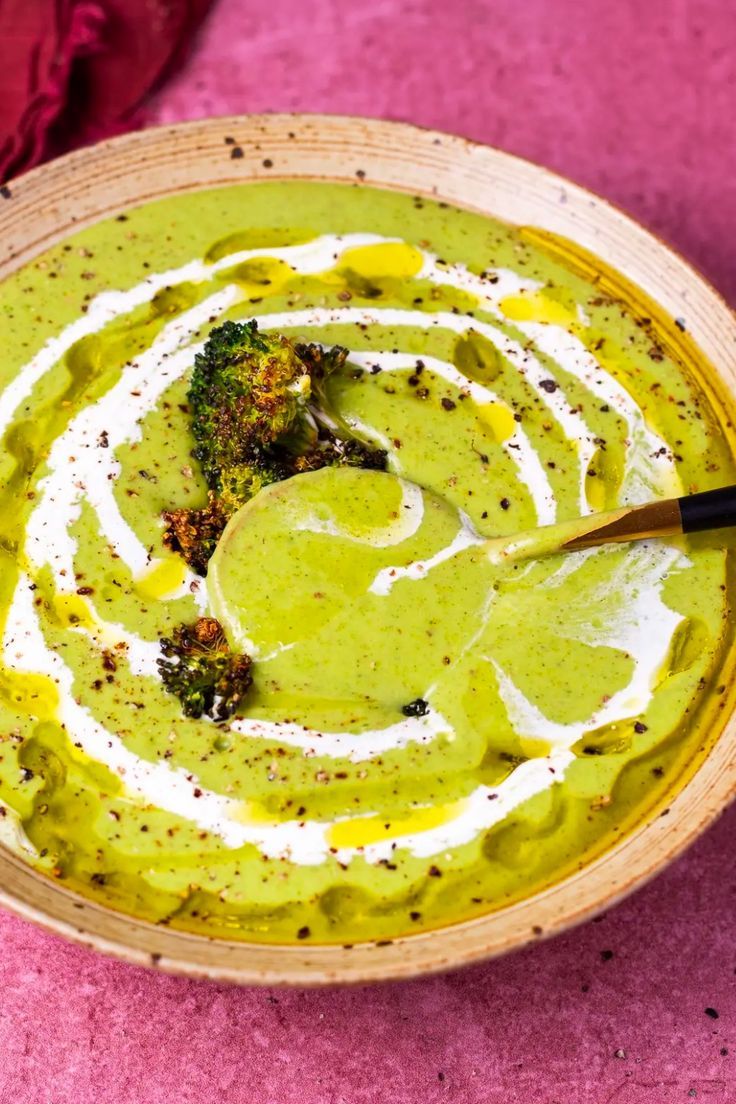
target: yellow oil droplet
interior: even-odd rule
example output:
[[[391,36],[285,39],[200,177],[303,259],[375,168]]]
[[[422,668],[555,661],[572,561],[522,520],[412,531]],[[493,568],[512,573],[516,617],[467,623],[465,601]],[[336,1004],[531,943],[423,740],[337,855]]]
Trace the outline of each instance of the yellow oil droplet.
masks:
[[[89,380],[99,373],[102,367],[105,354],[105,341],[99,334],[93,333],[78,340],[70,347],[64,359],[65,366],[72,380]]]
[[[250,230],[239,231],[221,238],[208,249],[204,258],[207,263],[215,262],[229,255],[242,251],[260,249],[270,249],[306,243],[315,237],[314,231],[304,228],[289,228],[277,227],[273,228],[257,227]]]
[[[593,511],[601,511],[605,509],[607,497],[607,490],[604,481],[597,476],[587,473],[585,480],[585,493],[588,504]]]
[[[637,397],[632,390],[622,363],[617,357],[606,353],[588,341],[586,344],[599,364],[630,396],[641,412],[649,430],[667,440],[668,432],[666,421],[661,421],[657,416],[657,401],[642,402],[641,396]],[[670,471],[660,477],[662,481],[660,491],[661,495],[676,497],[684,492],[676,469],[674,466]],[[623,479],[623,470],[618,475],[618,486]]]
[[[328,846],[338,848],[355,848],[430,830],[440,826],[456,818],[464,809],[466,802],[462,800],[436,807],[428,806],[419,808],[407,816],[400,817],[382,816],[373,816],[354,818],[337,822],[330,827],[327,833]]]
[[[191,282],[184,282],[178,285],[163,287],[153,297],[149,306],[151,317],[163,317],[181,313],[196,304],[199,292],[198,285]]]
[[[478,416],[482,423],[490,429],[496,441],[500,444],[514,435],[516,424],[513,413],[504,403],[487,403],[478,406]]]
[[[186,566],[183,560],[178,557],[167,557],[154,561],[148,571],[135,582],[135,589],[140,596],[149,599],[163,599],[170,596],[180,589],[184,582],[186,575]]]
[[[607,340],[605,346],[598,347],[598,337],[596,331],[586,330],[581,333],[585,344],[603,370],[615,380],[637,401],[636,396],[630,391],[630,380],[627,376],[623,350],[616,348],[612,350],[612,342]]]
[[[699,660],[711,643],[707,625],[702,620],[690,617],[681,622],[675,631],[671,642],[668,656],[663,667],[663,675],[675,674],[687,671],[693,664]]]
[[[553,749],[549,742],[542,739],[529,738],[521,736],[520,739],[520,746],[523,756],[528,759],[545,757],[549,755]]]
[[[12,671],[4,667],[0,667],[0,699],[13,711],[32,716],[42,720],[54,720],[57,714],[59,698],[57,686],[49,677],[34,673]]]
[[[560,325],[568,328],[579,327],[580,321],[577,310],[539,291],[528,294],[508,296],[499,302],[499,306],[502,312],[512,321],[525,321]]]
[[[484,336],[471,329],[457,338],[453,352],[453,363],[469,379],[487,386],[495,382],[503,370],[504,360],[497,348]]]
[[[236,822],[247,825],[258,826],[275,826],[279,823],[274,817],[273,813],[269,812],[259,801],[249,800],[239,804],[230,815]]]
[[[624,471],[620,461],[613,452],[602,447],[595,451],[590,461],[585,480],[585,492],[588,503],[593,511],[597,511],[614,508],[617,504],[617,497],[623,478]]]
[[[417,275],[423,266],[423,257],[419,250],[404,242],[388,242],[350,248],[343,253],[340,262],[340,268],[349,269],[365,278],[409,278]]]
[[[587,731],[581,739],[573,747],[574,753],[579,756],[595,756],[620,754],[630,749],[635,732],[635,722],[630,719],[612,722],[597,729]],[[631,709],[636,713],[637,703],[631,702]]]
[[[294,269],[281,259],[268,257],[259,257],[244,262],[230,269],[224,274],[228,280],[236,282],[248,298],[259,299],[277,294],[295,274]]]
[[[90,629],[94,629],[97,623],[93,613],[86,599],[78,594],[61,592],[54,595],[52,601],[54,614],[58,622],[64,627],[70,628],[79,627]]]

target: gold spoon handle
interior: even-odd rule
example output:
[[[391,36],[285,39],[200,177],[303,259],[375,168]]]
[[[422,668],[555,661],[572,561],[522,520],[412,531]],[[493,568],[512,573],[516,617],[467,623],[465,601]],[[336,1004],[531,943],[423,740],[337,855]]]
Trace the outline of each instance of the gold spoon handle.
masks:
[[[596,514],[541,528],[509,538],[496,538],[488,542],[489,551],[494,559],[523,559],[565,551],[576,551],[602,544],[624,542],[732,526],[736,526],[736,485],[673,499],[666,499]]]
[[[561,542],[559,551],[573,551],[604,543],[624,542],[652,537],[684,533],[680,499],[665,499],[638,506],[592,515],[579,521],[577,534]]]

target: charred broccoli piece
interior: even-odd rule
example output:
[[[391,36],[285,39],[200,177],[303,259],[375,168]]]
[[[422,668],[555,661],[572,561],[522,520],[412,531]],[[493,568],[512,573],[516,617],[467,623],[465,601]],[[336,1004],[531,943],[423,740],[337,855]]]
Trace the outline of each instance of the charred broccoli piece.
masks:
[[[165,525],[164,541],[170,549],[181,554],[187,563],[200,575],[206,575],[208,562],[227,523],[228,516],[214,492],[208,491],[208,505],[200,509],[190,509],[184,508],[164,511],[162,515]]]
[[[255,321],[244,323],[227,322],[212,331],[201,353],[196,355],[188,397],[195,443],[194,456],[199,462],[208,488],[208,502],[203,508],[164,510],[165,543],[201,575],[206,574],[208,562],[230,517],[265,485],[329,465],[356,466],[384,470],[388,455],[356,439],[330,408],[325,387],[326,380],[344,364],[348,351],[338,346],[326,350],[315,344],[293,344],[281,335],[261,334]],[[165,688],[180,699],[185,716],[197,718],[205,714],[220,722],[232,716],[252,682],[251,657],[231,652],[220,623],[207,617],[176,627],[171,637],[163,637],[158,665]]]
[[[345,362],[347,350],[339,346],[327,349],[315,344],[293,344],[283,335],[261,333],[254,320],[245,323],[227,322],[212,330],[202,352],[196,355],[188,398],[195,441],[194,457],[199,461],[209,490],[209,504],[203,509],[165,511],[165,542],[202,575],[221,533],[232,514],[263,487],[296,474],[330,465],[346,465],[385,469],[387,454],[357,440],[346,425],[330,410],[324,382]]]
[[[309,368],[297,355],[291,343],[284,336],[260,334],[254,320],[244,324],[227,322],[212,331],[202,353],[196,355],[188,398],[192,413],[192,428],[196,443],[194,455],[199,461],[208,487],[217,493],[225,510],[231,513],[256,493],[264,483],[272,481],[270,450],[278,441],[282,448],[299,453],[314,444],[317,433],[315,424],[307,415],[307,403],[312,394]]]
[[[339,438],[330,440],[320,439],[317,447],[295,458],[290,475],[311,471],[327,466],[341,466],[358,467],[382,471],[386,469],[387,457],[385,450],[371,448],[354,439],[350,440]]]
[[[223,721],[232,716],[252,683],[252,660],[246,655],[233,653],[229,648],[222,626],[215,618],[204,617],[189,625],[179,625],[174,629],[172,637],[163,637],[160,642],[164,657],[157,661],[165,688],[180,699],[184,715],[197,719],[205,713],[217,721]]]
[[[323,383],[329,376],[344,364],[348,354],[348,350],[341,346],[333,346],[327,349],[318,344],[312,343],[297,343],[294,347],[294,351],[301,361],[307,365],[314,390],[321,400],[325,402]]]

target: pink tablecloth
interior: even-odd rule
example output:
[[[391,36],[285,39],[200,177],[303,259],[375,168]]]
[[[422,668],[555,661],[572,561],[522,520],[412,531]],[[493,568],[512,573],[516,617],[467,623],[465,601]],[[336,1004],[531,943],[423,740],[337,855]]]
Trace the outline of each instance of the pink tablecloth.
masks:
[[[736,1102],[736,808],[649,888],[596,922],[496,963],[437,979],[348,991],[268,993],[172,979],[115,963],[68,945],[8,916],[0,916],[0,1101],[4,1104],[390,1104],[668,1104],[693,1100]],[[230,111],[321,110],[403,118],[473,136],[545,162],[621,203],[688,253],[733,302],[736,298],[736,8],[727,0],[460,0],[376,0],[360,5],[354,0],[219,0],[190,64],[151,106],[154,122]]]

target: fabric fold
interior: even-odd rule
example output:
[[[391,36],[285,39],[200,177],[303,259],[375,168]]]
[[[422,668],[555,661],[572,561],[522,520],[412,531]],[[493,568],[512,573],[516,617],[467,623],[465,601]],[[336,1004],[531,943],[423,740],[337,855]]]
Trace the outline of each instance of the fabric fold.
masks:
[[[176,66],[209,6],[211,0],[0,0],[0,103],[4,104],[0,120],[0,183],[44,160],[75,146],[130,129],[142,123],[140,105],[151,90]]]

